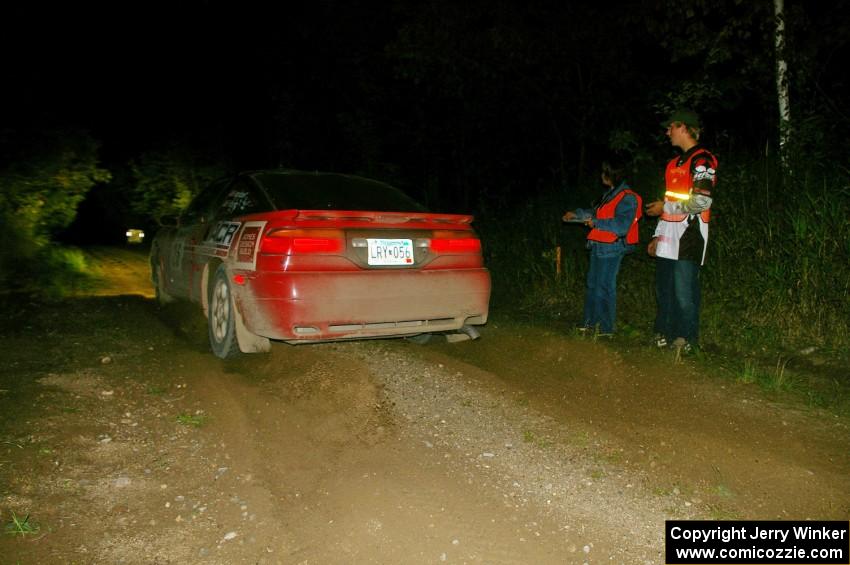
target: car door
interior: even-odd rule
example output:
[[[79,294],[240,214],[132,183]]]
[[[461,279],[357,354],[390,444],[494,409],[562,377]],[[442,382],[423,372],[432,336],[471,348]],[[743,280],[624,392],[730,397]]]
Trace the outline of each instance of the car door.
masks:
[[[198,300],[203,290],[201,286],[203,271],[206,264],[214,258],[226,260],[236,236],[243,223],[239,218],[248,214],[271,210],[271,205],[269,201],[253,182],[245,178],[237,178],[216,198],[212,207],[207,213],[207,220],[203,228],[193,231],[187,242],[187,248],[191,250],[191,264],[192,270],[187,278],[192,299]]]
[[[172,290],[179,295],[195,299],[191,290],[196,277],[198,256],[198,247],[203,241],[210,228],[214,210],[231,180],[225,179],[213,183],[196,196],[187,208],[181,215],[168,253],[169,259],[167,267]]]

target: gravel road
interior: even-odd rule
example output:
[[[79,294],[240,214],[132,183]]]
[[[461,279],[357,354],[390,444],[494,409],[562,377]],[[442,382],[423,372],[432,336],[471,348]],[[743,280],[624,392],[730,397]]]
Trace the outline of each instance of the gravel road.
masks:
[[[294,347],[276,343],[270,353],[222,363],[207,351],[204,321],[193,307],[177,304],[162,311],[145,296],[121,293],[54,302],[6,301],[1,333],[8,350],[0,376],[0,521],[6,526],[27,516],[30,531],[0,536],[0,563],[614,563],[627,565],[663,562],[665,519],[848,519],[850,508],[850,435],[847,420],[809,407],[777,402],[759,389],[642,347],[586,341],[561,329],[524,325],[496,316],[477,341],[418,345],[401,339]]]

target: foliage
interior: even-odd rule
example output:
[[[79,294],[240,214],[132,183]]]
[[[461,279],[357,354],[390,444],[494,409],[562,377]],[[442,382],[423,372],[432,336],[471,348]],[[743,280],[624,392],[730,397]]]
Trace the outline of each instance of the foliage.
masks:
[[[29,277],[43,273],[46,261],[57,256],[49,246],[55,235],[74,221],[78,206],[95,183],[109,181],[111,174],[98,166],[98,143],[85,132],[60,130],[25,134],[9,133],[0,143],[4,159],[0,166],[0,221],[6,229],[6,238],[0,252],[0,284],[6,287],[32,282]]]
[[[97,155],[99,144],[86,133],[71,131],[52,131],[24,136],[16,136],[12,139],[4,139],[5,162],[0,170],[0,214],[14,225],[17,232],[32,240],[36,247],[45,244],[56,232],[68,226],[75,217],[77,206],[95,183],[108,181],[111,173],[99,167]]]
[[[712,219],[708,258],[702,270],[703,306],[701,341],[717,349],[744,355],[766,352],[795,355],[800,351],[812,349],[850,356],[850,215],[850,174],[836,169],[825,175],[819,166],[784,179],[770,172],[779,169],[774,161],[729,162],[724,168]],[[575,226],[560,226],[559,218],[565,208],[544,199],[531,199],[524,208],[489,213],[478,224],[493,277],[496,303],[563,319],[571,325],[580,321],[587,262],[582,237]],[[618,284],[619,325],[637,327],[648,339],[654,318],[654,262],[640,249],[624,261]],[[641,241],[648,241],[655,222],[646,218],[641,228]],[[560,277],[555,274],[554,247],[561,246],[562,270]]]
[[[850,227],[846,221],[850,210],[850,177],[835,170],[828,176],[818,172],[784,179],[784,186],[771,184],[778,180],[762,173],[765,162],[752,167],[744,165],[730,167],[726,172],[725,193],[729,197],[718,201],[717,236],[713,242],[716,265],[711,275],[712,283],[724,291],[709,309],[709,318],[723,319],[723,337],[752,348],[765,340],[788,348],[810,346],[847,350],[850,345]],[[729,310],[734,308],[740,321],[732,325],[728,315],[719,315],[714,309]]]
[[[225,173],[224,167],[207,156],[181,145],[173,145],[169,148],[144,152],[130,162],[132,181],[130,191],[132,195],[131,206],[136,213],[152,219],[161,225],[170,218],[176,217],[205,186]]]

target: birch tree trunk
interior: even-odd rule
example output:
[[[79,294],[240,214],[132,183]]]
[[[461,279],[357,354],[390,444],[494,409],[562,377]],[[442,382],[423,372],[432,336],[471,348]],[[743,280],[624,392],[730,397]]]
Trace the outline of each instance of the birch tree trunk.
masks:
[[[779,116],[779,140],[780,156],[783,168],[787,171],[789,167],[788,144],[791,133],[791,118],[789,96],[789,86],[787,60],[785,60],[786,50],[784,0],[774,0],[775,34],[776,81]]]

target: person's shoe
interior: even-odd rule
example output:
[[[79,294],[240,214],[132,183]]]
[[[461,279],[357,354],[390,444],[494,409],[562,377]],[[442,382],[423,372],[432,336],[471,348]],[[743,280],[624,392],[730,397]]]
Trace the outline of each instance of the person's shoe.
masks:
[[[615,334],[612,332],[600,332],[593,335],[597,339],[611,340],[613,339]]]
[[[655,346],[660,349],[666,348],[668,344],[665,336],[661,334],[655,334],[654,341]]]

